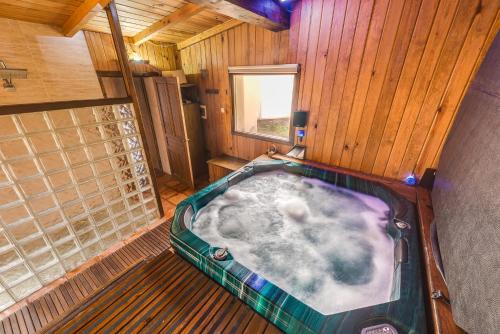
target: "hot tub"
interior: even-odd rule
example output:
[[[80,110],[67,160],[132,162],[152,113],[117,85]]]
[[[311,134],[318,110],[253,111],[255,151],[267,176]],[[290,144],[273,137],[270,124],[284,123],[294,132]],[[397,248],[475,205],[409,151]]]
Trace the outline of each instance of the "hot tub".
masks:
[[[171,242],[177,252],[285,332],[296,333],[426,333],[426,324],[414,205],[402,197],[380,184],[355,177],[299,164],[278,161],[254,161],[188,198],[177,206],[171,229]]]

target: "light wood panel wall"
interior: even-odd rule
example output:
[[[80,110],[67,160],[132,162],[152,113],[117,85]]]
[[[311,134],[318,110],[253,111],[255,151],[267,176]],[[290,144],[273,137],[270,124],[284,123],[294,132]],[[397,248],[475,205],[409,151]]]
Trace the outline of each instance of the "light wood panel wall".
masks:
[[[208,118],[206,126],[208,148],[214,156],[223,153],[246,159],[254,158],[265,151],[269,143],[238,136],[231,135],[231,103],[227,67],[233,65],[299,63],[302,68],[297,108],[310,111],[306,142],[308,159],[393,178],[401,178],[414,170],[420,176],[426,168],[437,165],[441,149],[462,97],[499,27],[499,2],[495,0],[410,0],[406,1],[374,0],[301,0],[292,13],[290,31],[274,33],[246,24],[236,27],[181,50],[182,67],[191,79],[200,84],[203,100],[207,107]],[[204,95],[205,88],[219,88],[219,95]],[[208,76],[203,80],[200,75],[201,68],[208,70]],[[220,107],[225,107],[226,113],[220,113]]]
[[[26,68],[28,72],[28,79],[14,79],[15,92],[6,91],[0,83],[0,105],[91,99],[103,98],[100,88],[87,48],[83,34],[79,33],[71,38],[63,37],[55,27],[47,25],[0,18],[0,59],[10,68]]]
[[[126,39],[125,40],[128,54],[131,55],[133,51],[140,55],[142,59],[149,60],[151,66],[147,65],[133,64],[133,70],[140,72],[147,72],[152,70],[152,65],[155,69],[164,70],[174,70],[179,67],[178,62],[177,50],[175,45],[171,44],[150,41],[146,42],[139,46],[135,46]],[[111,35],[106,33],[88,31],[84,31],[85,36],[94,65],[96,70],[101,71],[119,71],[119,66]]]

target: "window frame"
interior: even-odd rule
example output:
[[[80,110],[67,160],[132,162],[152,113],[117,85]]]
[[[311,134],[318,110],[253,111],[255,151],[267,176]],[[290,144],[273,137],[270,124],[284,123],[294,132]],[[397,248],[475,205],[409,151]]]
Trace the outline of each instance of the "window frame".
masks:
[[[232,117],[231,130],[232,135],[240,136],[277,143],[293,145],[295,137],[293,126],[293,112],[297,110],[298,90],[300,75],[300,64],[281,64],[279,65],[265,65],[243,66],[238,66],[228,67],[229,79],[229,83],[231,98]],[[236,75],[294,75],[292,98],[292,104],[290,112],[289,133],[288,139],[281,137],[249,132],[244,132],[236,130],[236,114],[235,101],[234,76]]]

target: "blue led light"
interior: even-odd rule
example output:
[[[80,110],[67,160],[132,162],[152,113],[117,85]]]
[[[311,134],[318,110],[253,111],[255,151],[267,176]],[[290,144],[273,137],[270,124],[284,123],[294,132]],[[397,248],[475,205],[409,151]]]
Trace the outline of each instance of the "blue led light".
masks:
[[[305,130],[301,129],[297,130],[297,137],[301,137],[301,138],[305,136]]]
[[[413,186],[417,184],[417,177],[413,174],[408,175],[405,179],[405,183],[408,185],[409,185]]]

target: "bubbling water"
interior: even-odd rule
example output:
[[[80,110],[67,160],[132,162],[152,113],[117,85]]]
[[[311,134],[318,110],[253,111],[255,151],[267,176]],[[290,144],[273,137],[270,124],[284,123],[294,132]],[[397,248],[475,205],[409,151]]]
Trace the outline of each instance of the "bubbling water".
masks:
[[[332,314],[390,301],[393,274],[394,244],[385,227],[388,222],[389,207],[380,199],[329,184],[325,182],[280,171],[273,171],[254,175],[229,188],[225,193],[215,198],[198,212],[192,228],[193,233],[213,246],[228,247],[235,260],[259,275],[272,282],[286,292],[323,314]]]

